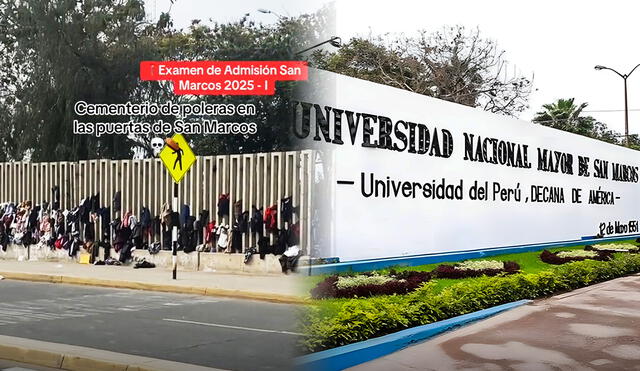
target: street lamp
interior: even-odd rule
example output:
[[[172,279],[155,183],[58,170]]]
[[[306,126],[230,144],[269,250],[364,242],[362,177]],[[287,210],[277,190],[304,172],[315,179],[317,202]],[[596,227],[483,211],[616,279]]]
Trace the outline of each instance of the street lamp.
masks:
[[[305,52],[318,47],[320,46],[328,43],[333,46],[339,49],[342,45],[341,38],[336,36],[334,36],[329,39],[317,44],[297,52],[296,55],[299,55]]]
[[[628,74],[622,74],[615,70],[611,68],[600,65],[596,65],[594,68],[597,70],[602,70],[604,69],[612,71],[622,78],[624,81],[624,92],[625,114],[625,143],[628,147],[629,143],[629,138],[628,117],[628,113],[627,90],[627,80],[632,73],[640,66],[638,63]]]

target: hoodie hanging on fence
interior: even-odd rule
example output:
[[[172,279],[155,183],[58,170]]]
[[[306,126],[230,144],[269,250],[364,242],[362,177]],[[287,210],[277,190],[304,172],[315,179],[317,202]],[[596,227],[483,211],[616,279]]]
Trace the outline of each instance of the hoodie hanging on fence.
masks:
[[[52,210],[58,210],[60,207],[60,190],[58,185],[56,185],[52,187]]]
[[[9,242],[9,234],[8,234],[4,223],[0,223],[0,246],[2,250],[2,251],[6,252]]]
[[[212,243],[216,240],[215,239],[216,222],[212,221],[208,223],[207,224],[205,230],[205,243],[210,244],[208,243]]]
[[[91,195],[90,204],[90,210],[92,213],[96,213],[100,208],[100,194],[99,192],[92,196]]]
[[[218,241],[217,244],[218,248],[224,250],[228,247],[229,243],[228,228],[227,226],[222,225],[217,228]]]
[[[179,220],[180,225],[184,225],[190,217],[190,208],[188,205],[184,204],[181,207],[180,213]]]
[[[234,215],[239,215],[242,211],[242,200],[237,200],[234,204]]]
[[[229,194],[221,194],[218,201],[217,208],[217,213],[219,217],[229,216],[229,210],[230,206],[229,202]]]
[[[122,220],[122,227],[126,228],[130,228],[130,218],[132,215],[133,214],[129,211],[128,211],[123,215]]]
[[[273,254],[278,255],[280,255],[284,253],[287,247],[288,231],[283,229],[284,230],[279,230],[277,236],[275,243],[273,247]]]
[[[300,240],[300,227],[299,223],[295,223],[295,224],[290,225],[289,229],[287,229],[287,245],[288,247],[298,245]]]
[[[110,208],[106,207],[104,208],[99,209],[97,213],[101,220],[101,239],[104,240],[109,240],[109,226],[111,221],[110,218]]]
[[[84,237],[85,241],[90,242],[96,241],[95,240],[95,227],[94,223],[88,223],[84,225]]]
[[[152,220],[152,226],[154,238],[152,239],[156,240],[161,234],[161,221],[159,216],[155,216]]]
[[[171,221],[171,215],[172,211],[170,206],[168,202],[165,202],[162,206],[160,217],[162,224],[163,224],[168,228],[170,227]]]
[[[293,213],[294,210],[291,197],[286,197],[281,200],[281,206],[280,211],[281,217],[283,222],[288,223],[292,223]]]
[[[202,210],[199,215],[199,219],[201,222],[202,226],[206,225],[208,223],[209,219],[209,211],[205,209],[206,210]]]
[[[30,213],[28,217],[27,229],[30,231],[37,227],[40,208],[40,206],[36,205],[35,207]]]
[[[205,238],[205,229],[207,225],[209,216],[209,214],[208,210],[202,210],[199,215],[199,217],[194,226],[195,233],[196,237],[196,240],[198,245],[202,244]]]
[[[114,212],[120,212],[121,210],[121,191],[116,191],[114,194],[112,202],[112,204]]]
[[[231,252],[236,253],[242,253],[243,248],[242,243],[242,237],[241,233],[237,232],[232,232],[231,245]]]
[[[264,226],[268,233],[269,232],[276,232],[278,228],[277,227],[277,207],[278,206],[274,205],[265,210],[264,217]]]
[[[133,224],[132,229],[131,236],[133,244],[137,250],[142,248],[143,240],[143,231],[142,226],[140,222],[135,222],[137,223]]]
[[[180,239],[179,239],[182,250],[186,253],[194,252],[196,248],[196,232],[193,227],[195,222],[195,217],[189,216],[180,233]]]
[[[248,223],[249,213],[247,212],[235,211],[234,213],[234,217],[233,230],[237,232],[243,233],[247,233],[248,231]]]
[[[253,233],[257,233],[261,237],[264,233],[264,227],[263,214],[262,209],[257,209],[254,205],[252,208],[252,214],[250,224],[252,234]]]
[[[147,207],[143,206],[140,212],[140,222],[142,230],[143,240],[149,240],[152,236],[153,232],[152,219],[150,211]]]
[[[78,211],[79,221],[84,224],[90,223],[89,222],[89,215],[91,211],[92,203],[91,198],[87,196],[81,203],[78,209]]]
[[[145,206],[144,205],[141,209],[140,214],[140,222],[143,229],[148,229],[151,225],[151,219],[152,221],[150,210]]]
[[[267,237],[261,236],[258,241],[258,248],[260,256],[260,259],[265,259],[266,254],[272,253],[273,251],[269,245],[269,240]]]

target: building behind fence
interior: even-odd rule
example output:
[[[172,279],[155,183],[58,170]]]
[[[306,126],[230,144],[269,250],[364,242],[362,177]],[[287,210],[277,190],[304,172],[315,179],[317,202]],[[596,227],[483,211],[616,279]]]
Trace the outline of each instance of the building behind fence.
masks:
[[[311,193],[313,156],[311,151],[292,151],[235,155],[211,156],[197,156],[196,162],[180,183],[178,202],[190,206],[191,215],[197,216],[203,210],[209,210],[210,220],[215,219],[217,226],[222,222],[229,223],[234,217],[234,202],[241,201],[243,211],[250,211],[253,205],[264,210],[273,205],[280,207],[280,200],[285,197],[292,197],[294,207],[298,210],[292,221],[300,224],[300,247],[305,253],[310,245]],[[78,206],[81,200],[100,192],[101,206],[110,206],[114,193],[119,190],[122,194],[120,216],[129,210],[138,217],[142,206],[148,207],[153,217],[159,215],[165,201],[171,205],[173,181],[159,158],[134,160],[92,160],[73,162],[50,162],[46,163],[14,162],[0,163],[0,201],[18,203],[28,199],[35,204],[52,201],[52,188],[57,185],[60,189],[60,207],[68,209]],[[217,202],[220,194],[229,194],[229,218],[222,221],[217,212]],[[245,233],[242,238],[243,250],[257,244],[255,233]],[[283,228],[283,222],[278,218],[278,229]],[[112,219],[116,211],[111,209]]]

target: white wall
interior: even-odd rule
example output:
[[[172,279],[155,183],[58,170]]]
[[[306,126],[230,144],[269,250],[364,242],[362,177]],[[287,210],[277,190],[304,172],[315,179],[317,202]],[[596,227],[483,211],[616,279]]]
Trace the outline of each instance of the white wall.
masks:
[[[401,120],[425,124],[432,133],[434,128],[450,130],[455,147],[450,159],[375,148],[362,148],[362,124],[358,129],[355,145],[351,144],[344,113],[342,117],[342,138],[345,145],[325,144],[317,148],[330,152],[335,164],[324,166],[330,168],[328,185],[331,195],[328,204],[332,209],[325,221],[330,224],[331,242],[322,255],[340,257],[342,261],[421,254],[572,240],[598,234],[600,223],[619,222],[627,225],[627,233],[604,233],[609,236],[638,233],[633,229],[640,218],[640,189],[637,179],[633,182],[613,181],[611,163],[608,170],[609,179],[594,178],[594,159],[599,159],[629,165],[636,170],[640,163],[640,152],[537,125],[389,87],[322,71],[312,70],[308,87],[298,100],[352,111],[389,117],[394,122]],[[366,198],[361,194],[361,172],[374,174],[376,178],[425,183],[444,178],[448,184],[463,181],[463,200],[428,199],[419,194],[415,197]],[[528,158],[532,168],[516,168],[493,164],[465,161],[465,132],[528,145]],[[538,171],[537,147],[573,154],[573,175]],[[531,185],[563,187],[565,203],[531,203]],[[494,181],[502,186],[515,188],[518,183],[522,201],[493,201],[491,189]],[[489,183],[489,201],[470,200],[468,191],[475,180]],[[589,190],[613,191],[615,198],[615,205],[589,204]],[[589,157],[589,177],[578,176],[578,155]],[[582,203],[572,203],[572,188],[582,188]],[[312,108],[309,140],[315,135],[315,114]],[[336,180],[353,180],[355,185],[337,185]],[[377,137],[377,126],[373,125],[373,139]]]

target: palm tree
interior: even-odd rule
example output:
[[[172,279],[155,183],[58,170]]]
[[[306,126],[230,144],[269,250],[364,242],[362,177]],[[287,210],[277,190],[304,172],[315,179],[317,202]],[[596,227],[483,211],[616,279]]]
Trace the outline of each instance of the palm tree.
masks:
[[[568,99],[560,99],[556,102],[543,105],[544,111],[537,112],[533,120],[533,122],[558,129],[573,132],[583,131],[578,129],[584,125],[585,121],[589,121],[590,116],[586,117],[582,117],[580,116],[583,110],[589,104],[583,103],[577,106],[574,102],[574,98]]]

